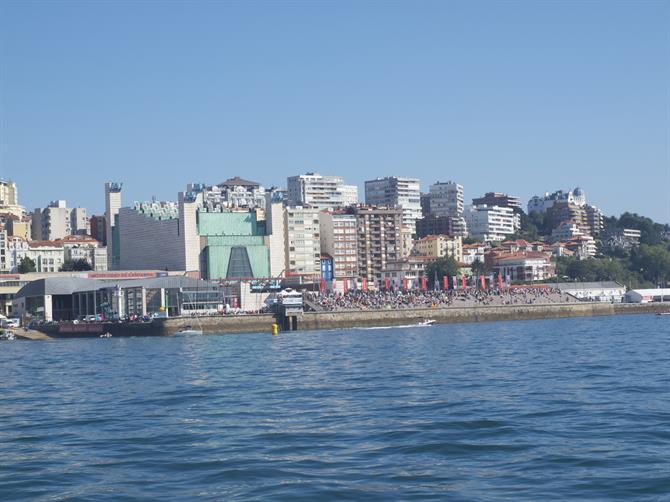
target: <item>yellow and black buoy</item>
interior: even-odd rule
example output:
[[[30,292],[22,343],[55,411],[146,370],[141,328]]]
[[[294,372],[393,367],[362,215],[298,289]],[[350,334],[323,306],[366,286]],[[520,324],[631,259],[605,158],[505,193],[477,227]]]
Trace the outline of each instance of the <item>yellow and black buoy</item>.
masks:
[[[273,323],[271,328],[272,334],[273,336],[277,336],[279,331],[279,327],[277,323]]]

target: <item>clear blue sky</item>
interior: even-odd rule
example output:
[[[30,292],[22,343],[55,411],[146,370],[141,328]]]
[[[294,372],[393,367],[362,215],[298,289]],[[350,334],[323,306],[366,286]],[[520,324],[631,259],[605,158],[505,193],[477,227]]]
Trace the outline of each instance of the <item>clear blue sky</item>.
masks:
[[[420,177],[423,189],[436,180],[454,179],[465,186],[467,200],[493,189],[527,198],[543,191],[582,186],[589,200],[611,215],[629,210],[670,222],[670,1],[394,2],[280,2],[75,2],[3,1],[0,5],[0,176],[18,182],[21,202],[31,209],[60,197],[95,212],[103,209],[103,182],[110,179],[124,182],[124,203],[153,196],[172,200],[188,181],[218,182],[236,174],[268,185],[285,185],[285,176],[312,171],[340,175],[361,187],[365,179],[392,174]]]

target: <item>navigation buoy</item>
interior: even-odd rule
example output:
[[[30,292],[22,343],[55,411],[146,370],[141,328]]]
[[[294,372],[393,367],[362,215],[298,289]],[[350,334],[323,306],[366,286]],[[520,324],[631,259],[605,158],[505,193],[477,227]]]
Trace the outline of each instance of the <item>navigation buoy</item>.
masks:
[[[277,323],[273,323],[271,328],[272,334],[273,336],[277,336],[279,331],[279,327]]]

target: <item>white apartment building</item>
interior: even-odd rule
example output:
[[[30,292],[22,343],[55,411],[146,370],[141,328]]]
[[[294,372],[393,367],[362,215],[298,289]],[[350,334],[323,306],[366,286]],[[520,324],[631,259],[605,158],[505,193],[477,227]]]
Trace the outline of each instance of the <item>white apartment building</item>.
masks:
[[[94,271],[107,271],[107,256],[106,248],[101,246],[98,241],[91,237],[87,236],[78,236],[70,236],[58,241],[63,247],[65,261],[69,261],[84,260],[89,263]]]
[[[287,206],[284,213],[286,234],[285,238],[286,254],[286,276],[303,276],[308,279],[315,280],[320,276],[321,267],[320,262],[321,253],[320,244],[320,230],[319,209],[315,208],[298,206]]]
[[[392,208],[398,208],[402,209],[403,217],[403,225],[411,229],[411,233],[415,234],[416,221],[422,217],[421,204],[420,182],[419,179],[413,178],[390,176],[392,177],[379,178],[365,182],[365,202],[369,205],[386,206]]]
[[[90,233],[90,223],[86,214],[86,208],[68,208],[65,200],[52,201],[46,208],[38,208],[34,210],[32,217],[32,238],[35,240],[54,240],[61,239],[69,235],[77,234],[84,235]]]
[[[8,258],[9,260],[8,251],[8,232],[0,224],[0,271],[4,272],[8,271]]]
[[[503,241],[508,235],[513,235],[520,226],[520,221],[519,216],[515,214],[513,208],[504,207],[480,205],[478,206],[469,206],[465,214],[465,218],[470,236],[485,241]]]
[[[324,176],[318,173],[314,173],[310,172],[303,175],[293,176],[287,178],[287,190],[288,204],[294,206],[309,206],[322,209],[345,207],[358,203],[358,187],[351,185],[345,185],[342,177],[338,176]]]
[[[330,255],[333,259],[333,279],[352,279],[358,277],[357,222],[356,216],[342,211],[324,211],[319,214],[321,243],[321,251]]]
[[[18,273],[19,267],[24,257],[27,257],[34,261],[37,272],[58,272],[62,266],[65,259],[64,248],[61,243],[46,241],[27,241],[18,237],[11,237],[8,243],[9,265],[9,271],[12,273]]]
[[[451,181],[445,182],[437,182],[429,187],[429,199],[430,213],[435,216],[450,216],[454,218],[462,217],[464,212],[464,190],[462,185]]]
[[[462,244],[463,255],[462,262],[466,265],[472,265],[475,261],[479,261],[483,263],[485,261],[486,247],[482,244]]]
[[[559,240],[564,240],[585,235],[584,231],[580,227],[575,221],[562,221],[557,227],[552,230],[552,238]]]
[[[581,188],[577,187],[575,189],[567,191],[559,190],[550,194],[549,192],[545,192],[543,196],[535,196],[530,199],[527,206],[529,215],[532,212],[537,212],[544,213],[557,202],[567,202],[581,207],[586,205],[586,196],[584,191]]]
[[[22,217],[25,213],[25,209],[18,204],[18,192],[16,183],[0,179],[0,215],[4,215],[11,214],[18,217]]]

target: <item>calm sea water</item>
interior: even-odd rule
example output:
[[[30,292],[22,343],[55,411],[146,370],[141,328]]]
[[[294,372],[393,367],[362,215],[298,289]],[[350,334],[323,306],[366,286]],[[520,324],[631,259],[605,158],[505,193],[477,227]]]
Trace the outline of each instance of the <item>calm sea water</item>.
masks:
[[[670,500],[670,318],[635,316],[433,326],[426,328],[301,332],[273,337],[269,334],[144,338],[0,342],[0,500],[408,500]]]

